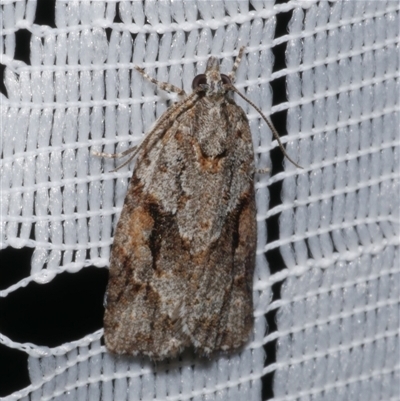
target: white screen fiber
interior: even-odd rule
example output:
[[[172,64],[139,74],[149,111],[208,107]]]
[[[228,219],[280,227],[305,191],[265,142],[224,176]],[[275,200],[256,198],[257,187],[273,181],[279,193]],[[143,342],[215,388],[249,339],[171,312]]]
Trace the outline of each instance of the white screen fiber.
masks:
[[[282,140],[289,155],[303,168],[298,168],[285,159],[282,167],[274,165],[271,174],[257,174],[258,246],[254,290],[255,333],[242,353],[206,360],[195,357],[189,350],[176,360],[154,364],[145,358],[110,356],[102,343],[102,327],[69,341],[59,341],[57,346],[24,341],[0,325],[0,346],[26,354],[30,384],[2,396],[1,400],[131,400],[328,401],[400,401],[400,349],[399,164],[400,124],[399,119],[400,1],[322,1],[200,0],[54,0],[54,26],[38,23],[38,0],[0,0],[0,54],[6,94],[1,94],[1,131],[0,248],[33,248],[30,272],[0,290],[0,306],[38,283],[43,291],[66,272],[78,276],[92,265],[106,272],[115,227],[135,163],[112,172],[122,162],[94,157],[91,151],[120,152],[138,143],[158,116],[176,99],[143,79],[133,67],[138,64],[151,76],[191,91],[192,78],[203,71],[211,53],[221,60],[221,71],[228,74],[241,45],[247,47],[234,85],[269,116],[284,115]],[[240,98],[234,97],[249,117],[258,168],[272,168],[271,154],[277,150],[277,143],[257,112]],[[29,63],[17,58],[20,32],[30,33]],[[274,54],[283,48],[285,66],[277,66]],[[285,80],[280,98],[272,90],[278,80]],[[276,220],[276,238],[266,227]],[[20,269],[7,261],[1,269]],[[282,27],[276,24],[286,16],[289,22]],[[276,185],[279,204],[272,202]],[[56,315],[61,305],[53,305]],[[269,255],[280,255],[276,262]]]

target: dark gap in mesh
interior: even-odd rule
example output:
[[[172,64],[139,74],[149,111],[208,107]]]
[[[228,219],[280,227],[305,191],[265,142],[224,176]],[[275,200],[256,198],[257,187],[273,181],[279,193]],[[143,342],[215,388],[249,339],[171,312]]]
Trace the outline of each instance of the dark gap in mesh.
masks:
[[[30,268],[32,255],[34,250],[33,248],[25,247],[21,249],[11,248],[13,247],[8,247],[1,250],[0,253],[0,290],[3,290],[7,288],[25,278],[30,276]]]
[[[119,23],[123,24],[123,22],[120,16],[120,14],[119,7],[120,3],[117,3],[117,6],[114,19],[113,22],[115,23]]]
[[[0,397],[6,396],[31,384],[29,378],[27,367],[27,353],[14,349],[0,343]],[[0,251],[0,290],[4,290],[12,285],[17,283],[24,278],[29,277],[30,273],[31,260],[34,249],[26,247],[18,249],[8,247]],[[19,312],[14,309],[7,311],[5,307],[7,298],[11,295],[5,298],[0,298],[0,313],[1,319],[0,328],[0,332],[4,333],[4,322],[8,317],[6,313],[15,315]]]
[[[55,18],[55,8],[56,0],[37,0],[36,12],[35,16],[34,23],[40,25],[46,25],[56,29]]]
[[[105,28],[106,38],[107,36],[107,41],[110,42],[111,35],[113,30],[112,28]]]
[[[15,34],[15,48],[14,59],[22,61],[27,65],[31,65],[30,58],[30,48],[31,36],[31,32],[25,29],[19,29]]]
[[[31,384],[27,367],[27,361],[28,355],[23,351],[11,348],[0,343],[0,397],[5,397],[16,391],[23,389]]]
[[[286,77],[281,77],[271,82],[271,86],[273,91],[273,106],[287,101],[286,82]],[[267,252],[266,256],[271,273],[274,274],[284,269],[285,265],[279,249],[274,249]],[[286,47],[287,43],[285,42],[272,49],[275,59],[273,71],[278,71],[286,68],[285,57]],[[280,214],[273,215],[266,221],[268,233],[268,244],[279,239],[279,220]],[[273,388],[274,376],[274,371],[265,375],[262,379],[262,399],[266,400],[274,398]],[[277,22],[275,37],[280,37],[287,34],[287,27],[293,12],[276,14]],[[282,111],[271,115],[271,119],[277,130],[280,136],[287,135],[286,128],[287,111]],[[275,175],[283,171],[283,164],[284,156],[278,147],[271,151],[271,157],[272,167],[271,176]],[[270,196],[270,203],[269,208],[271,209],[281,204],[282,180],[269,186]],[[267,343],[264,347],[266,354],[266,367],[276,362],[276,352],[277,340]],[[268,334],[277,330],[276,317],[277,309],[267,312],[266,316],[268,327]],[[280,299],[282,282],[272,285],[272,302]],[[286,3],[286,1],[277,1],[277,3]]]
[[[103,300],[107,279],[107,270],[93,267],[86,267],[75,273],[60,273],[53,280],[46,284],[40,284],[32,282],[27,286],[11,293],[6,297],[0,300],[1,330],[3,334],[17,342],[30,342],[40,346],[55,347],[71,341],[75,341],[103,327]]]
[[[32,222],[30,227],[30,231],[29,238],[31,240],[35,240],[35,224],[37,223],[33,222]]]
[[[23,226],[21,222],[18,222],[17,225],[17,238],[21,238],[22,232],[22,228]]]
[[[311,260],[312,260],[314,256],[308,239],[307,238],[304,242],[306,246],[307,250],[307,258]]]
[[[6,87],[4,83],[4,79],[5,71],[6,66],[2,64],[0,64],[0,93],[8,97],[8,95]]]

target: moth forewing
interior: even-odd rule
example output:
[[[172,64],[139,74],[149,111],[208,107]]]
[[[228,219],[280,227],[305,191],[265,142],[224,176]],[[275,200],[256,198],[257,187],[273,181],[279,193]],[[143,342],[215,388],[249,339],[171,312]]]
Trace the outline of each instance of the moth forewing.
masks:
[[[119,221],[116,228],[111,256],[104,325],[105,344],[109,351],[119,354],[146,355],[155,360],[173,357],[187,347],[193,347],[199,354],[208,356],[222,352],[233,352],[241,348],[249,338],[253,325],[252,287],[257,238],[254,184],[254,155],[250,129],[245,112],[234,101],[231,93],[236,90],[231,83],[243,52],[242,48],[229,75],[220,74],[218,60],[210,56],[204,73],[194,78],[192,94],[186,95],[180,88],[151,79],[142,69],[136,68],[141,74],[163,89],[177,93],[184,98],[173,105],[164,113],[131,156],[137,159]]]

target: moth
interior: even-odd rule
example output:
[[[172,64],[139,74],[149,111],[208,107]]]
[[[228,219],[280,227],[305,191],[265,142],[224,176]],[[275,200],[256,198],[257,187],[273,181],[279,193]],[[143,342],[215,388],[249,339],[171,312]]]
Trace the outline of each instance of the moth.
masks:
[[[214,57],[208,58],[205,73],[195,76],[192,86],[193,91],[189,96],[181,89],[167,83],[159,82],[148,76],[140,67],[135,67],[142,75],[163,90],[177,93],[182,99],[171,106],[158,120],[139,146],[129,149],[121,154],[97,154],[110,157],[130,156],[126,164],[136,157],[136,162],[115,234],[111,254],[104,320],[104,336],[107,349],[116,354],[146,355],[155,360],[176,357],[184,348],[193,347],[199,355],[208,356],[222,352],[233,352],[241,348],[249,338],[253,325],[252,287],[257,238],[255,193],[254,186],[255,164],[251,133],[245,112],[233,100],[233,92],[247,100],[261,115],[277,136],[271,124],[256,106],[233,87],[234,76],[244,51],[241,47],[230,74],[220,74],[218,60]]]

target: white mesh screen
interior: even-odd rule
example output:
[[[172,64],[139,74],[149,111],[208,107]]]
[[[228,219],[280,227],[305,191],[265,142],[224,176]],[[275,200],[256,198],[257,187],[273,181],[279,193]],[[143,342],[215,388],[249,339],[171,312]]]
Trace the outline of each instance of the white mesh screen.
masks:
[[[267,114],[287,112],[285,144],[289,154],[304,168],[298,169],[286,160],[284,169],[273,175],[256,177],[259,234],[254,293],[256,321],[253,338],[242,353],[206,361],[194,358],[188,351],[178,360],[153,364],[146,359],[110,356],[101,343],[102,329],[54,348],[21,342],[0,331],[0,344],[27,353],[30,385],[3,398],[7,400],[320,400],[400,400],[399,315],[400,290],[399,225],[399,1],[291,1],[277,5],[272,1],[186,1],[58,0],[55,4],[55,28],[35,23],[37,2],[1,0],[1,63],[6,66],[4,77],[7,95],[1,95],[1,247],[34,248],[29,275],[0,291],[3,301],[34,282],[49,286],[61,272],[77,273],[91,265],[107,268],[113,232],[123,202],[133,165],[111,173],[115,162],[91,156],[91,151],[119,152],[137,143],[174,97],[157,90],[153,84],[144,81],[132,66],[141,65],[150,75],[190,90],[192,78],[203,70],[210,53],[221,59],[223,72],[229,72],[240,45],[246,46],[246,54],[238,70],[236,86]],[[258,114],[240,98],[236,100],[248,114],[259,168],[271,167],[270,152],[278,146]],[[30,64],[15,59],[17,32],[22,30],[30,31]],[[272,106],[271,82],[286,78],[287,100]],[[286,67],[274,70],[273,48],[286,45]],[[282,14],[291,16],[287,34],[276,37],[276,22]],[[267,224],[279,214],[279,239],[268,240]],[[278,182],[281,186],[281,204],[270,207],[270,190]],[[270,252],[279,252],[283,262],[268,266]],[[276,317],[276,328],[267,332],[266,316]],[[267,389],[266,377],[273,377],[272,388]],[[276,361],[265,350],[272,346]]]

